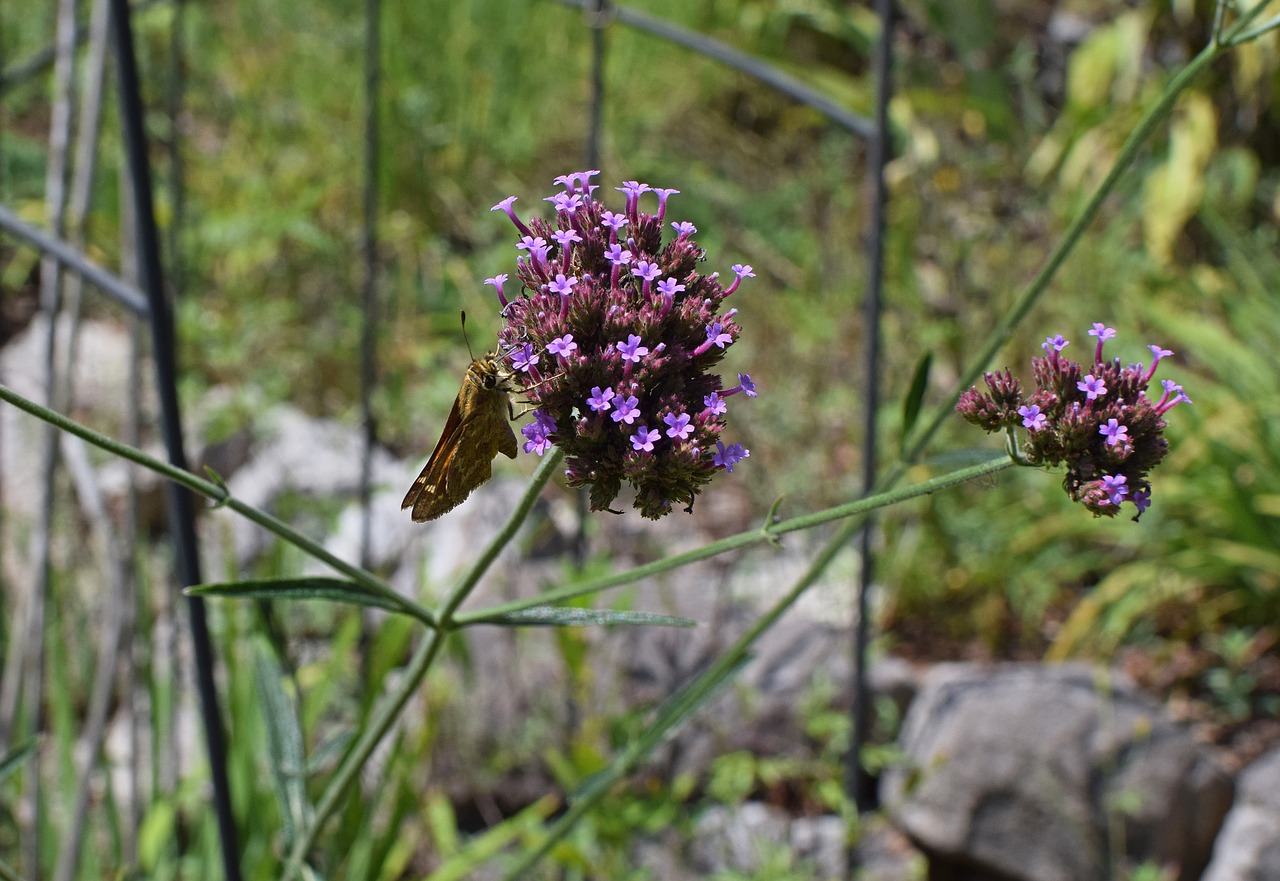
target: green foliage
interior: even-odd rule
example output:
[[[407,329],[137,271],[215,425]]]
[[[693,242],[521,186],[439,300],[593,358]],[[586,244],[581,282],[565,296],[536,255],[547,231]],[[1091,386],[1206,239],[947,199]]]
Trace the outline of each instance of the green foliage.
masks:
[[[1125,327],[1125,356],[1139,361],[1149,340],[1179,352],[1167,368],[1197,402],[1171,417],[1174,452],[1160,477],[1156,506],[1137,525],[1083,520],[1044,473],[1021,473],[902,505],[884,520],[887,642],[937,658],[976,644],[992,656],[1110,657],[1127,644],[1160,654],[1191,642],[1213,657],[1192,683],[1232,722],[1279,710],[1254,665],[1274,644],[1280,598],[1280,444],[1273,354],[1280,345],[1273,157],[1224,121],[1270,113],[1274,39],[1234,51],[1232,68],[1184,95],[1156,149],[1120,189],[1006,357],[1022,364],[1041,335],[1062,331],[1077,341],[1093,319]],[[193,57],[185,130],[184,288],[177,306],[191,397],[218,383],[235,390],[214,431],[229,433],[269,403],[286,399],[311,411],[349,415],[357,393],[362,37],[351,4],[259,1],[187,8]],[[885,415],[891,431],[905,437],[968,358],[1104,170],[1171,76],[1151,55],[1170,25],[1139,8],[1097,27],[1071,57],[1058,120],[1045,129],[1022,125],[1048,112],[1024,44],[993,27],[994,3],[909,3],[910,24],[946,45],[907,56],[892,118],[902,146],[892,165]],[[754,263],[763,282],[740,293],[742,315],[766,316],[742,342],[764,393],[742,422],[761,479],[745,489],[761,511],[782,492],[802,511],[846,500],[857,490],[857,392],[862,210],[850,138],[751,83],[641,33],[608,31],[606,178],[635,177],[685,190],[672,207],[700,227],[710,252]],[[384,4],[380,239],[384,308],[377,409],[386,439],[405,446],[448,409],[461,363],[456,311],[492,318],[496,307],[480,280],[502,270],[508,228],[483,212],[503,195],[541,193],[551,176],[577,167],[585,128],[587,33],[578,14],[545,2]],[[510,865],[543,849],[562,877],[638,878],[629,849],[637,834],[687,826],[695,792],[725,804],[788,786],[825,810],[845,811],[836,758],[848,743],[847,717],[817,700],[804,714],[821,758],[811,761],[734,753],[719,758],[709,780],[625,780],[659,742],[728,683],[746,656],[742,655],[647,715],[585,720],[568,749],[542,756],[573,801],[539,800],[477,834],[462,829],[449,796],[426,781],[440,729],[434,712],[389,737],[359,797],[347,800],[309,852],[325,877],[392,879],[430,867],[435,879],[466,877],[487,860]],[[200,588],[262,600],[302,596],[400,611],[366,632],[357,613],[336,604],[287,605],[291,637],[319,636],[323,651],[264,653],[264,617],[245,604],[212,603],[234,737],[231,773],[250,877],[275,878],[396,677],[424,640],[421,610],[362,581],[296,578],[300,553],[279,550],[251,580]],[[819,1],[658,2],[646,8],[801,72],[851,108],[869,108],[867,61],[876,26],[864,11]],[[217,843],[199,776],[166,790],[157,776],[146,787],[138,866],[152,878],[208,877]],[[73,738],[92,666],[89,612],[61,582],[57,625],[71,650],[51,667],[52,764],[63,782],[74,779]],[[36,197],[43,187],[42,95],[26,86],[5,102],[16,123],[0,139],[5,203]],[[455,623],[687,624],[626,609],[592,609],[571,607],[459,617]],[[140,659],[158,767],[179,736],[171,723],[178,696],[168,658]],[[592,647],[580,630],[560,629],[557,643],[575,691],[588,693]],[[108,818],[81,878],[121,863],[119,804],[108,790]],[[46,11],[35,10],[0,30],[0,56],[11,58],[44,39]],[[140,20],[157,104],[168,11]],[[100,180],[94,228],[112,234],[119,181],[108,167]],[[425,677],[428,706],[465,700],[456,683]],[[778,851],[755,878],[809,877]],[[5,286],[18,285],[35,263],[26,256],[5,265]],[[895,758],[880,744],[861,757],[873,769]],[[161,217],[172,223],[176,195],[161,188]],[[1131,878],[1157,879],[1161,870],[1144,865]]]

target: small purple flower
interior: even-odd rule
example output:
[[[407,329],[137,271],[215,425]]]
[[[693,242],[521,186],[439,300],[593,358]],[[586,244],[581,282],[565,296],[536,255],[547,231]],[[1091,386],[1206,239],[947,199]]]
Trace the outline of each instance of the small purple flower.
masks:
[[[1077,383],[1078,390],[1085,392],[1088,400],[1092,401],[1107,393],[1107,388],[1103,380],[1095,377],[1091,374],[1088,374],[1083,381]]]
[[[552,234],[552,238],[560,245],[563,251],[568,251],[569,247],[571,243],[583,241],[582,237],[574,230],[569,229],[565,230],[559,230]]]
[[[616,267],[619,266],[624,266],[632,262],[633,256],[629,250],[623,249],[620,244],[614,243],[605,251],[605,258]]]
[[[661,274],[661,267],[655,263],[645,260],[640,260],[632,270],[632,275],[641,278],[647,284],[651,282]]]
[[[630,334],[626,343],[620,341],[614,345],[618,351],[622,356],[624,361],[630,361],[638,364],[644,356],[649,354],[649,349],[641,344],[641,337],[634,334]]]
[[[732,473],[734,465],[741,460],[749,457],[750,453],[740,444],[732,444],[727,447],[717,439],[716,444],[717,450],[713,455],[713,464],[724,467],[726,471]]]
[[[614,188],[626,195],[626,213],[629,215],[634,214],[638,209],[638,201],[640,196],[651,189],[650,185],[631,180],[633,181],[624,181],[622,186]]]
[[[732,294],[738,287],[741,282],[744,278],[754,278],[755,274],[751,265],[747,264],[735,264],[730,268],[735,275],[735,279],[725,291],[725,296]]]
[[[508,279],[508,275],[504,273],[484,280],[484,284],[491,285],[495,287],[497,294],[499,300],[504,309],[509,305],[508,301],[504,295],[503,286]]]
[[[527,236],[531,234],[529,229],[515,214],[512,204],[517,200],[517,196],[509,196],[493,206],[490,210],[495,211],[500,210],[507,214],[509,218],[521,234]]]
[[[522,250],[528,250],[531,254],[536,250],[544,250],[548,247],[546,241],[542,236],[525,235],[517,244],[517,249]]]
[[[749,397],[757,397],[756,386],[748,374],[738,373],[739,385],[720,393],[723,398],[741,392],[745,393]]]
[[[717,417],[723,415],[727,412],[727,405],[723,398],[716,392],[712,393],[704,397],[704,404],[712,417]]]
[[[666,433],[668,437],[685,440],[693,430],[693,426],[690,425],[690,418],[688,414],[681,414],[669,413],[664,417],[664,421],[669,427]]]
[[[1153,361],[1151,366],[1143,376],[1143,382],[1149,382],[1153,376],[1156,369],[1159,363],[1164,357],[1168,357],[1174,354],[1174,352],[1163,348],[1157,345],[1151,345],[1147,348],[1153,353]]]
[[[683,292],[687,286],[678,283],[674,277],[669,277],[664,280],[659,282],[657,287],[660,294],[670,297],[679,292]]]
[[[629,425],[633,424],[635,420],[639,417],[638,400],[634,395],[620,401],[612,415],[613,422],[624,422]],[[617,398],[621,398],[620,394]]]
[[[1107,438],[1106,444],[1109,446],[1114,446],[1118,445],[1122,447],[1126,445],[1128,441],[1127,435],[1128,431],[1127,426],[1120,424],[1115,418],[1110,418],[1105,425],[1100,426],[1099,433]]]
[[[553,196],[544,198],[544,201],[548,201],[553,203],[558,213],[574,213],[581,207],[583,199],[581,195],[566,193],[558,193]]]
[[[554,419],[541,411],[534,411],[535,421],[522,427],[521,432],[527,439],[523,447],[525,452],[536,452],[540,457],[553,445],[549,435],[555,432],[557,427]]]
[[[536,365],[540,358],[540,356],[534,352],[534,348],[532,344],[527,343],[515,350],[511,356],[514,368],[522,372],[528,372]]]
[[[686,221],[676,222],[671,224],[677,234],[677,239],[685,239],[697,232],[697,228],[690,222]]]
[[[591,191],[597,187],[590,185],[590,178],[600,173],[600,170],[589,170],[569,174],[556,177],[553,182],[565,186],[567,190],[573,191],[579,188],[583,189],[589,195]]]
[[[1134,492],[1130,498],[1137,508],[1139,515],[1151,506],[1151,492],[1148,488]]]
[[[657,214],[657,218],[660,223],[664,219],[668,198],[672,195],[679,194],[680,191],[676,189],[670,189],[654,188],[654,192],[659,196],[659,206]]]
[[[625,214],[605,210],[602,215],[601,225],[610,229],[615,235],[623,229],[627,225],[628,220]]]
[[[717,347],[722,348],[733,342],[731,334],[723,332],[723,327],[719,322],[708,325],[707,330],[707,340]]]
[[[1054,352],[1061,352],[1070,343],[1060,334],[1051,337],[1047,337],[1041,345],[1042,349],[1047,353]]]
[[[1105,326],[1102,322],[1097,322],[1092,325],[1092,328],[1087,335],[1096,337],[1098,340],[1095,352],[1095,363],[1101,363],[1103,346],[1105,341],[1116,336],[1116,329]]]
[[[571,294],[573,287],[579,283],[579,279],[571,276],[567,277],[562,273],[557,273],[554,281],[549,284],[549,290],[553,293],[561,294],[566,296]]]
[[[549,353],[563,357],[568,357],[578,346],[574,339],[573,334],[567,334],[561,337],[557,337],[548,344],[547,349]]]
[[[1019,407],[1018,414],[1023,417],[1023,426],[1031,431],[1037,431],[1043,429],[1047,422],[1046,414],[1042,412],[1038,405],[1031,405]]]
[[[654,448],[654,443],[661,438],[661,432],[657,430],[650,430],[642,424],[634,435],[629,436],[634,450],[652,452]]]
[[[1120,475],[1103,475],[1101,479],[1104,491],[1108,494],[1111,504],[1118,506],[1131,489],[1127,486],[1127,477],[1122,474]]]
[[[611,407],[610,401],[615,395],[612,387],[608,387],[603,390],[598,386],[592,387],[592,395],[587,400],[587,404],[593,411],[602,412],[609,410]]]

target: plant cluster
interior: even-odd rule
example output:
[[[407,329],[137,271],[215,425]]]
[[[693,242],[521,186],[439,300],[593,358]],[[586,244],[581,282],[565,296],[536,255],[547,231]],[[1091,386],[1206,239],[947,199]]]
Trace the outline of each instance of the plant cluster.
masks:
[[[1046,356],[1031,359],[1037,389],[1027,397],[1009,370],[983,374],[989,392],[983,393],[972,387],[961,396],[956,409],[966,420],[990,432],[1007,431],[1011,452],[1026,465],[1067,466],[1063,487],[1073,501],[1080,502],[1097,516],[1116,516],[1126,501],[1137,507],[1136,521],[1151,504],[1151,486],[1147,475],[1167,454],[1164,413],[1180,402],[1190,403],[1181,386],[1169,380],[1162,381],[1163,395],[1153,402],[1145,393],[1160,361],[1174,353],[1155,345],[1148,346],[1154,356],[1149,368],[1140,363],[1121,366],[1119,359],[1103,361],[1103,343],[1116,335],[1115,329],[1095,322],[1088,333],[1097,339],[1089,369],[1061,354],[1070,342],[1057,334],[1041,343]],[[1015,431],[1020,427],[1028,433],[1025,443],[1018,449]]]
[[[718,471],[730,472],[750,452],[740,444],[721,440],[731,397],[757,395],[751,376],[742,372],[730,388],[714,370],[741,333],[734,308],[721,313],[721,305],[753,271],[749,265],[733,265],[734,281],[724,287],[718,273],[702,274],[697,270],[706,255],[693,238],[696,228],[689,222],[670,223],[674,233],[664,245],[662,231],[669,198],[678,192],[628,180],[618,190],[625,194],[625,209],[615,213],[594,198],[593,170],[557,177],[564,191],[547,198],[555,206],[555,219],[522,221],[512,207],[515,197],[506,198],[492,209],[505,211],[520,234],[516,272],[522,292],[508,299],[505,273],[486,280],[497,292],[505,322],[499,340],[534,410],[534,421],[523,427],[524,450],[542,455],[555,444],[565,451],[568,484],[588,488],[592,510],[609,510],[625,481],[635,489],[635,507],[647,518],[660,519],[678,502],[690,511],[696,496]],[[655,214],[640,211],[641,196],[652,191],[659,199]]]

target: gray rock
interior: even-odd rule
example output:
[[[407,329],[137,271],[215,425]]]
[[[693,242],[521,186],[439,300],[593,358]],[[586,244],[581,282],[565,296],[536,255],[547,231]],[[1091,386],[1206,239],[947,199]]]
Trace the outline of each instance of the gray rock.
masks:
[[[951,663],[931,670],[908,714],[900,740],[908,761],[885,776],[882,793],[901,827],[925,850],[938,877],[1026,879],[1030,881],[1089,881],[1106,876],[1116,854],[1175,867],[1184,881],[1198,877],[1230,800],[1231,781],[1185,731],[1167,719],[1160,708],[1119,677],[1084,666],[1013,665],[995,668]]]
[[[781,809],[753,801],[737,806],[716,806],[705,811],[695,824],[693,837],[687,849],[687,860],[679,861],[672,846],[642,848],[642,864],[664,871],[657,876],[665,879],[705,877],[727,871],[755,874],[769,867],[805,868],[805,877],[820,881],[843,881],[846,877],[846,823],[838,816],[792,817]],[[923,877],[923,860],[900,833],[876,817],[864,818],[861,838],[856,849],[859,868],[857,878],[871,881],[913,881]]]
[[[1201,881],[1273,881],[1280,878],[1280,748],[1268,753],[1248,766],[1240,776],[1236,798],[1214,847],[1213,859]]]

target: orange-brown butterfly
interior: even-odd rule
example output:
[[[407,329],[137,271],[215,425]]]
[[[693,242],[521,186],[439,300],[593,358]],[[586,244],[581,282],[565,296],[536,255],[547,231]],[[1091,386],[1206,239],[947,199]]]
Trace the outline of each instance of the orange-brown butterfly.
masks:
[[[505,370],[500,353],[496,352],[473,360],[468,368],[442,434],[429,459],[402,502],[402,509],[412,508],[412,521],[421,522],[436,519],[462,503],[471,492],[492,478],[492,460],[500,453],[514,459],[517,454],[517,439],[509,423],[515,416],[509,395],[520,390],[511,372]]]

